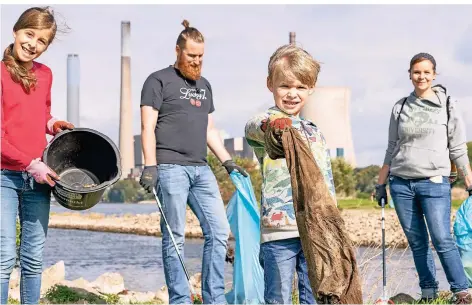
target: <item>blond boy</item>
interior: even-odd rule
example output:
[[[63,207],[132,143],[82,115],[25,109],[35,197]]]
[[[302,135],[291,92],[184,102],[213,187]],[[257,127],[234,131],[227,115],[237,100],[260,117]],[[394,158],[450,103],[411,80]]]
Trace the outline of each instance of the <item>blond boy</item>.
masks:
[[[263,113],[254,117],[247,122],[245,129],[245,134],[249,143],[253,148],[260,163],[263,178],[261,208],[261,235],[260,262],[264,270],[264,278],[265,286],[264,297],[266,303],[278,303],[287,304],[292,303],[291,299],[293,274],[297,271],[300,304],[312,304],[316,303],[308,277],[308,271],[300,240],[294,212],[290,176],[285,159],[271,160],[265,150],[264,135],[268,123],[272,128],[281,129],[292,127],[299,131],[312,151],[314,158],[322,172],[331,195],[335,198],[335,191],[331,167],[330,156],[323,135],[314,123],[309,120],[300,117],[300,113],[309,96],[313,93],[320,67],[310,54],[301,48],[294,45],[284,45],[276,50],[270,59],[268,67],[267,87],[273,94],[275,105]]]

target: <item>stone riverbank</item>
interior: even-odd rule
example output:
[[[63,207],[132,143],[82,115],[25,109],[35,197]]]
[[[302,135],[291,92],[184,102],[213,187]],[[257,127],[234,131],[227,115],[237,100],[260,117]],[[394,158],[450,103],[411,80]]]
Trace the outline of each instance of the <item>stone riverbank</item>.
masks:
[[[71,281],[65,279],[65,265],[63,261],[59,261],[54,265],[44,270],[42,275],[41,292],[41,304],[49,304],[59,300],[51,300],[47,297],[60,297],[60,303],[88,304],[90,303],[103,304],[107,303],[118,304],[141,304],[145,303],[158,304],[168,304],[169,300],[167,288],[165,285],[156,291],[139,292],[126,289],[123,277],[118,273],[112,273],[108,272],[101,275],[93,281],[90,282],[81,277]],[[18,269],[14,269],[10,277],[9,290],[9,298],[16,301],[20,300],[20,281]],[[198,273],[191,276],[191,283],[195,292],[201,295],[201,274]],[[62,287],[62,293],[53,292],[55,287]],[[65,287],[68,287],[65,294]]]
[[[94,213],[84,214],[73,212],[67,213],[52,213],[50,217],[49,227],[52,228],[85,230],[155,236],[161,236],[161,232],[159,223],[160,219],[159,213],[117,216],[113,215],[109,216]],[[347,230],[356,246],[379,246],[381,242],[381,209],[351,209],[340,211],[345,222]],[[395,212],[393,209],[389,208],[385,210],[386,241],[387,245],[402,248],[407,247],[407,241],[404,235]],[[202,231],[195,215],[189,209],[187,212],[187,222],[185,234],[187,238],[203,238]],[[453,218],[451,220],[451,229],[452,231]],[[455,216],[455,211],[450,214]]]

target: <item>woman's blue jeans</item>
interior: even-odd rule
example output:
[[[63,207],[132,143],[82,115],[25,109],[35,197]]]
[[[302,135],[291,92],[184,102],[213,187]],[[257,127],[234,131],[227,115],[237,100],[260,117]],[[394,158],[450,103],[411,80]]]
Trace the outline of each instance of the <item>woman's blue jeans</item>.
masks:
[[[395,203],[395,209],[402,227],[412,251],[415,264],[419,277],[419,284],[424,296],[430,294],[426,291],[435,293],[439,287],[436,278],[435,266],[429,241],[429,234],[438,255],[450,286],[451,292],[457,292],[468,289],[468,282],[458,250],[451,234],[451,188],[447,177],[442,177],[441,181],[434,182],[430,179],[404,179],[391,175],[389,179],[391,195]]]
[[[49,218],[51,189],[49,185],[36,183],[32,177],[26,172],[14,171],[1,169],[1,195],[0,212],[1,218],[0,249],[1,260],[0,264],[1,278],[0,286],[1,304],[6,304],[8,299],[8,291],[10,275],[15,265],[17,257],[16,242],[16,219],[19,214],[21,230],[19,258],[21,274],[20,285],[21,304],[39,304],[40,295],[43,255],[43,250],[46,239]]]

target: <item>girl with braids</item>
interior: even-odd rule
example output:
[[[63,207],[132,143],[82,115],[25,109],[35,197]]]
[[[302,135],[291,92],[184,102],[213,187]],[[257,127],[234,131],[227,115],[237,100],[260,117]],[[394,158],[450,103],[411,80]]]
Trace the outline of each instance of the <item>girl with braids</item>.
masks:
[[[60,177],[40,160],[41,156],[47,144],[46,134],[54,135],[65,129],[75,128],[71,123],[58,120],[50,115],[51,98],[52,72],[47,66],[35,61],[49,46],[55,37],[57,26],[52,9],[33,7],[23,12],[13,27],[14,42],[6,48],[1,64],[1,199],[0,207],[1,223],[0,245],[1,304],[6,304],[8,297],[9,279],[16,260],[16,218],[19,213],[21,229],[20,257],[21,277],[20,284],[21,304],[39,304],[42,269],[42,255],[48,227],[51,188]]]

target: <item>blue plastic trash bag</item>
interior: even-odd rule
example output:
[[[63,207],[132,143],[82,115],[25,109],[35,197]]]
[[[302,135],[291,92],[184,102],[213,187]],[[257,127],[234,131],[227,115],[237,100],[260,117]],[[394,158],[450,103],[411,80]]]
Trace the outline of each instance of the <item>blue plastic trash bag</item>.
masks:
[[[227,207],[227,217],[230,225],[231,231],[235,239],[235,250],[233,274],[233,283],[232,290],[226,294],[226,299],[229,304],[260,304],[264,303],[264,281],[263,270],[259,262],[260,240],[260,215],[258,205],[254,193],[250,177],[245,177],[234,170],[230,176],[236,188],[236,190],[231,198]]]
[[[467,276],[469,284],[469,288],[472,288],[472,197],[468,197],[462,204],[456,214],[456,218],[454,224],[454,232],[456,243],[458,247],[465,272]]]

